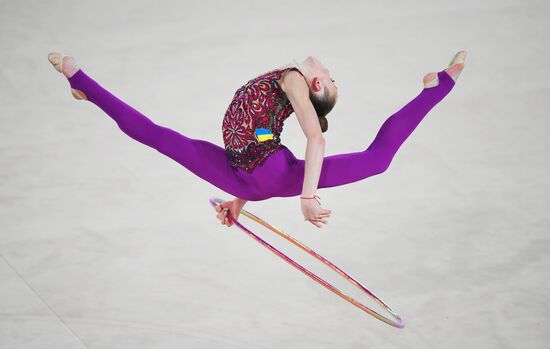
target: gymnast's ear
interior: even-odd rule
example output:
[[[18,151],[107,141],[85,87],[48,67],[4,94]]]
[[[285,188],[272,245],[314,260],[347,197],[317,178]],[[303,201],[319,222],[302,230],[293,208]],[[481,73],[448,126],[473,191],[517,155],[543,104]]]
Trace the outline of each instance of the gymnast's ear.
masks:
[[[321,90],[321,83],[319,78],[318,77],[314,77],[312,80],[310,90],[314,91],[312,92],[317,92]]]

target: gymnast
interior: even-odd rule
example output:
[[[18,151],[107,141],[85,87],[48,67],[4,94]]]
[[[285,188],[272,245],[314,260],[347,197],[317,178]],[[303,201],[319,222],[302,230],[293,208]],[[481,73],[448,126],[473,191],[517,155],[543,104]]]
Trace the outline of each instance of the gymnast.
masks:
[[[423,79],[424,87],[418,95],[384,122],[371,144],[363,151],[328,156],[324,157],[325,141],[324,134],[328,128],[327,115],[333,108],[338,98],[338,89],[329,71],[317,58],[310,56],[300,63],[296,61],[265,73],[250,80],[236,91],[223,118],[222,129],[224,148],[204,140],[190,138],[171,129],[157,124],[109,92],[79,68],[73,57],[54,52],[47,55],[51,65],[68,79],[72,94],[76,99],[90,101],[101,109],[115,121],[120,129],[130,137],[173,159],[196,175],[233,196],[233,200],[219,204],[216,208],[219,223],[231,226],[247,201],[259,201],[274,197],[292,197],[300,195],[301,209],[304,219],[319,228],[326,223],[332,212],[321,207],[317,189],[333,187],[355,182],[384,172],[389,166],[396,152],[430,110],[450,92],[464,67],[466,51],[458,51],[445,70],[426,74]],[[307,140],[305,159],[297,159],[289,149],[282,144],[280,139],[284,122],[294,112]]]

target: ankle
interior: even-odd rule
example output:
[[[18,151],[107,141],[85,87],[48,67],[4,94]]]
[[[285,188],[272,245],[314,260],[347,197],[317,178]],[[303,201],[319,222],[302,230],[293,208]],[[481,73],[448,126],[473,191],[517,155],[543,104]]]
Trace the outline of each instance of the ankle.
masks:
[[[429,72],[431,73],[426,74],[423,79],[424,88],[429,88],[436,87],[439,83],[439,81],[437,73],[433,72]]]

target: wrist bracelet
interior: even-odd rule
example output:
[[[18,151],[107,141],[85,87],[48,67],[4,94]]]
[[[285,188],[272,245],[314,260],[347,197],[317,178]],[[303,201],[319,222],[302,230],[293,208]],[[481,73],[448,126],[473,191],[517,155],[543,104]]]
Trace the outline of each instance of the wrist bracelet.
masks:
[[[319,201],[318,199],[321,199],[319,196],[315,195],[312,197],[306,197],[300,196],[300,199],[316,199],[318,201]]]

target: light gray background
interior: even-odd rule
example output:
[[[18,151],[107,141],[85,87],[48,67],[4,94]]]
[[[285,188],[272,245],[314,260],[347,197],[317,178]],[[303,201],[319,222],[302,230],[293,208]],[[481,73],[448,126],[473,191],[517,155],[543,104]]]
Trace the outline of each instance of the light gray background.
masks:
[[[426,1],[418,2],[220,1],[0,1],[0,155],[0,348],[544,348],[550,340],[549,175],[549,6],[547,1]],[[463,48],[469,52],[466,68],[452,93],[432,110],[399,151],[386,173],[346,186],[318,191],[324,207],[334,210],[329,225],[320,230],[303,220],[296,197],[251,203],[246,207],[308,244],[361,281],[403,316],[408,327],[398,330],[365,314],[284,263],[236,228],[221,227],[207,197],[231,198],[163,155],[127,137],[106,114],[91,103],[73,100],[67,81],[51,67],[46,54],[55,50],[75,56],[82,69],[113,93],[155,121],[189,136],[222,145],[221,120],[235,90],[248,80],[266,71],[313,54],[329,67],[340,89],[339,103],[329,116],[326,155],[362,150],[370,143],[384,120],[421,92],[423,74],[445,68],[454,53]],[[277,246],[370,306],[374,303],[297,250],[257,228]],[[283,141],[299,158],[304,157],[305,139],[294,116],[286,121]]]

